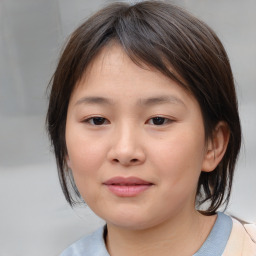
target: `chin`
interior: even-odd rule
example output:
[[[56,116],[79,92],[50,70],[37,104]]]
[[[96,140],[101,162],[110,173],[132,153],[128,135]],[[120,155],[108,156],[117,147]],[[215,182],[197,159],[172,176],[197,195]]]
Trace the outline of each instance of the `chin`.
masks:
[[[143,230],[151,228],[159,224],[156,220],[152,221],[154,220],[147,218],[145,218],[146,215],[141,216],[137,215],[135,217],[133,212],[133,215],[127,215],[117,216],[109,218],[104,218],[107,223],[108,224],[121,228],[131,230]]]

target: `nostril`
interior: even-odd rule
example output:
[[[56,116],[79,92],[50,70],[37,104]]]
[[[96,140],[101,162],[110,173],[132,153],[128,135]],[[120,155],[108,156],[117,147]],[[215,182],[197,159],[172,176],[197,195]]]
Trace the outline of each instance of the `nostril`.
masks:
[[[113,162],[117,163],[121,163],[129,165],[130,164],[137,163],[138,161],[138,159],[134,159],[136,158],[129,160],[131,161],[126,161],[128,162],[124,161],[124,162],[119,160],[116,158],[112,160]]]

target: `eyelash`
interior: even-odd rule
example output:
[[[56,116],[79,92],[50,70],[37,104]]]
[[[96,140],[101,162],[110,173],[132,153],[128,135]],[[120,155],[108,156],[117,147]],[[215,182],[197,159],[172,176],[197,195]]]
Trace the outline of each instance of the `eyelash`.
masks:
[[[165,125],[173,122],[175,120],[172,120],[172,119],[160,116],[156,116],[147,120],[146,123],[151,124],[149,125],[160,126]],[[99,116],[96,116],[88,118],[83,121],[85,123],[87,123],[94,126],[100,126],[105,125],[110,123],[106,118]],[[157,124],[153,122],[155,121],[156,122],[161,122]],[[95,123],[99,122],[98,123],[98,124]]]
[[[172,120],[172,119],[160,116],[156,116],[151,118],[146,122],[150,122],[151,119],[152,121],[152,123],[150,124],[157,126],[167,125],[168,124],[173,122],[175,120]],[[155,124],[154,121],[159,122],[160,120],[160,124]]]
[[[105,122],[107,121],[107,124],[110,123],[106,118],[99,116],[95,116],[88,118],[83,121],[85,123],[87,123],[94,126],[100,126],[106,124]],[[97,121],[95,122],[99,121],[103,121],[103,123],[99,122],[102,124],[96,124],[91,122],[93,122]]]

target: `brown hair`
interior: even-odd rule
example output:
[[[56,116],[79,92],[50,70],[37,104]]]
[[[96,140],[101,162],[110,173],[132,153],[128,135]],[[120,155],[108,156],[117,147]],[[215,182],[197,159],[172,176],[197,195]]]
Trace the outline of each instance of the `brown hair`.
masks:
[[[65,129],[68,105],[71,94],[75,86],[84,73],[88,65],[102,48],[109,42],[113,40],[121,45],[129,57],[138,65],[144,63],[155,68],[178,83],[194,95],[200,105],[203,116],[206,138],[211,138],[213,130],[219,121],[226,122],[230,130],[230,138],[226,152],[222,160],[213,172],[201,172],[197,190],[197,201],[199,205],[206,201],[210,203],[204,214],[214,214],[220,205],[229,201],[235,165],[240,148],[241,140],[241,132],[236,95],[232,73],[228,57],[222,44],[214,32],[204,23],[180,8],[169,3],[158,1],[146,1],[131,5],[124,3],[116,3],[109,5],[95,14],[73,32],[62,54],[50,84],[50,97],[47,118],[47,126],[50,138],[53,145],[57,163],[60,182],[65,196],[72,207],[77,201],[77,197],[81,199],[80,195],[73,180],[72,175],[68,170],[66,162],[67,150],[65,140]]]

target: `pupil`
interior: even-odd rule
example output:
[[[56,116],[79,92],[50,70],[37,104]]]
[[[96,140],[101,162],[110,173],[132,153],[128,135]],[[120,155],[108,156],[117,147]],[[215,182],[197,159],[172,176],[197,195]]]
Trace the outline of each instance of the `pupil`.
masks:
[[[102,125],[104,123],[105,119],[101,117],[97,117],[93,118],[93,121],[95,125]]]
[[[156,117],[152,119],[154,120],[153,121],[154,125],[162,125],[164,123],[165,119],[166,118],[160,117]]]

